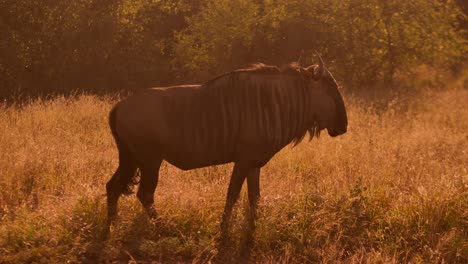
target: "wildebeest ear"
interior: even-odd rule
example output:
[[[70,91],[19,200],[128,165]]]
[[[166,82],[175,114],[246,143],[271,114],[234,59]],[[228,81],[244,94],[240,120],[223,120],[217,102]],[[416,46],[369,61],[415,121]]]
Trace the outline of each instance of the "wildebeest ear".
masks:
[[[317,81],[324,77],[323,76],[323,75],[318,74],[318,71],[319,65],[312,65],[304,69],[308,72],[312,79]]]
[[[304,68],[300,67],[299,70],[299,71],[301,74],[301,76],[305,77],[307,79],[314,79],[314,77],[313,70],[311,70],[309,69],[313,66],[308,66],[310,67]]]
[[[312,79],[317,80],[319,79],[316,74],[316,67],[317,69],[318,65],[312,65],[305,68],[304,67],[304,72],[307,72],[307,76],[310,76]]]

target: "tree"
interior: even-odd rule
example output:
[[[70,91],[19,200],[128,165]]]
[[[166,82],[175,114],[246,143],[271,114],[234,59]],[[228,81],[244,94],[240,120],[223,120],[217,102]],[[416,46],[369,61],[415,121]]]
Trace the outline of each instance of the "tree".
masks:
[[[193,78],[195,76],[207,77],[219,72],[231,69],[243,64],[249,57],[255,30],[257,23],[257,11],[258,7],[253,1],[245,0],[220,0],[218,1],[207,1],[203,7],[203,11],[187,18],[188,27],[177,34],[176,39],[174,65],[176,69]]]
[[[355,1],[349,0],[302,1],[294,0],[283,0],[247,1],[237,0],[235,1],[206,1],[204,11],[190,17],[188,27],[178,35],[175,61],[177,66],[196,76],[203,73],[210,75],[238,67],[258,60],[276,63],[285,63],[296,60],[304,49],[307,58],[305,62],[309,64],[314,49],[322,53],[341,80],[349,86],[358,89],[365,89],[382,84],[391,88],[397,76],[411,73],[418,64],[447,65],[461,59],[463,52],[463,46],[466,41],[454,26],[460,13],[454,3],[450,1],[425,0],[405,1],[392,0],[388,1],[372,0]]]
[[[2,33],[0,40],[0,98],[13,97],[17,95],[36,96],[56,94],[67,94],[75,90],[97,93],[107,93],[123,89],[130,90],[153,86],[204,81],[218,74],[257,62],[263,62],[280,65],[300,59],[302,64],[317,62],[313,50],[319,51],[340,82],[349,88],[364,90],[397,86],[404,78],[408,80],[418,66],[423,65],[445,70],[454,65],[465,68],[467,42],[466,15],[453,0],[415,0],[411,1],[389,0],[324,0],[318,1],[276,0],[96,0],[58,1],[0,0],[0,29]]]

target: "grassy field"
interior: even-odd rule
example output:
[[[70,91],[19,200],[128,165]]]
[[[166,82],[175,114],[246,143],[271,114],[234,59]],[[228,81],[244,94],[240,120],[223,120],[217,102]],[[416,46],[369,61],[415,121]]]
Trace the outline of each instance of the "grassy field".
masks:
[[[325,132],[318,140],[306,141],[294,148],[286,147],[262,170],[261,183],[262,196],[251,260],[261,263],[409,263],[468,263],[468,89],[454,89],[396,98],[385,104],[365,103],[353,97],[346,98],[350,123],[348,133],[332,140]],[[74,99],[59,98],[47,101],[35,101],[23,106],[0,106],[0,263],[152,262],[209,262],[217,256],[218,250],[215,246],[232,164],[183,172],[166,163],[162,165],[160,182],[155,198],[160,220],[153,223],[147,218],[134,194],[120,199],[120,218],[105,240],[105,184],[117,166],[117,152],[108,127],[107,116],[114,100],[81,95]],[[240,202],[236,208],[231,230],[231,243],[226,251],[230,260],[235,261],[242,236],[246,194],[244,189]]]

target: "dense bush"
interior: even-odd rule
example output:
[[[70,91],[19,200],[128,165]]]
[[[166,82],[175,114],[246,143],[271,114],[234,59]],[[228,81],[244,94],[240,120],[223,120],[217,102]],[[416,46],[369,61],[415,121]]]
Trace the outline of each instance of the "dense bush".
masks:
[[[100,0],[58,1],[0,0],[0,97],[7,98],[22,96],[67,93],[76,90],[100,93],[124,89],[129,90],[151,86],[203,81],[219,73],[260,61],[281,65],[301,58],[302,63],[311,64],[314,49],[322,53],[339,80],[350,88],[364,90],[385,82],[385,87],[391,87],[399,77],[410,76],[418,66],[423,65],[445,70],[466,60],[466,21],[462,2],[431,0],[398,1],[363,0],[359,1],[345,0],[304,1],[292,0],[137,0]]]

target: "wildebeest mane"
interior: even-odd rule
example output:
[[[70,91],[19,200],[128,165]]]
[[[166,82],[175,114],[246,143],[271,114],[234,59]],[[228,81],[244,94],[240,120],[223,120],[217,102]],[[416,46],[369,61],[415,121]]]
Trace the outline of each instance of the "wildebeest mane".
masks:
[[[208,85],[213,82],[228,75],[231,75],[237,73],[265,74],[280,75],[289,75],[308,79],[312,79],[313,77],[311,73],[310,68],[315,68],[319,65],[312,65],[307,68],[301,67],[298,63],[294,62],[285,65],[280,68],[276,66],[272,65],[268,65],[263,63],[258,63],[252,64],[245,68],[235,70],[221,75],[205,83],[204,85]]]
[[[240,140],[251,138],[253,142],[258,142],[278,150],[291,142],[295,145],[301,142],[308,131],[311,139],[319,136],[320,130],[312,113],[313,102],[311,102],[310,93],[311,86],[314,81],[310,72],[296,64],[290,64],[282,68],[263,64],[255,64],[250,67],[233,71],[217,77],[201,85],[193,99],[187,100],[179,105],[184,116],[183,120],[174,120],[173,124],[177,127],[176,123],[184,124],[185,127],[191,127],[191,132],[183,131],[181,124],[180,135],[184,142],[197,147],[205,147],[222,148],[228,152],[235,152]]]

